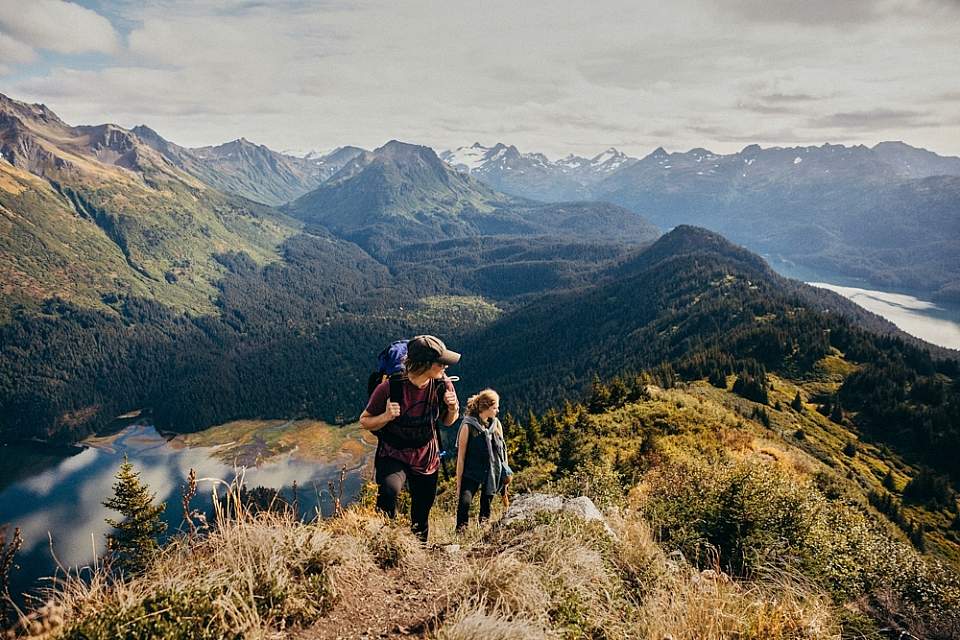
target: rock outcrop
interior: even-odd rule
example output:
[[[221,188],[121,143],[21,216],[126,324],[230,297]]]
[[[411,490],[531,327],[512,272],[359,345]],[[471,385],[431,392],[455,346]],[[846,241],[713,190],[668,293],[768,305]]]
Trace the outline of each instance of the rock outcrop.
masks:
[[[538,513],[568,513],[576,516],[586,521],[599,521],[611,537],[617,537],[600,511],[589,497],[584,496],[569,498],[562,496],[539,493],[529,493],[514,497],[502,520],[502,524],[509,524],[525,520]]]

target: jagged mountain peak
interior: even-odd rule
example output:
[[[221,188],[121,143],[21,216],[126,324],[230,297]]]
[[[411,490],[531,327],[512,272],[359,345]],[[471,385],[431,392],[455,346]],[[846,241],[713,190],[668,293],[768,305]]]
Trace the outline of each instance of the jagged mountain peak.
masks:
[[[61,126],[68,126],[50,109],[45,104],[39,103],[29,103],[18,101],[0,92],[0,112],[36,120]]]
[[[153,141],[168,143],[168,141],[164,138],[155,130],[144,124],[140,124],[132,128],[130,131],[146,142]]]
[[[658,146],[657,148],[645,157],[644,156],[643,160],[657,160],[669,158],[670,154],[662,146]]]
[[[624,157],[627,155],[612,146],[593,157],[592,159],[594,162],[599,161],[605,161],[606,159],[620,157]]]

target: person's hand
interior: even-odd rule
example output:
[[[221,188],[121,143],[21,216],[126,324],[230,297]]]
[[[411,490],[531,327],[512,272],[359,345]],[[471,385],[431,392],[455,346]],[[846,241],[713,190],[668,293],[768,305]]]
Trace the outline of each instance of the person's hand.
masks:
[[[512,474],[509,474],[505,476],[504,481],[504,487],[509,486],[512,480]]]
[[[388,420],[391,420],[400,416],[400,404],[392,401],[388,401],[385,409],[384,415],[388,416]]]
[[[453,409],[458,408],[458,398],[456,392],[453,390],[447,390],[444,396],[444,401],[447,406],[452,410]]]

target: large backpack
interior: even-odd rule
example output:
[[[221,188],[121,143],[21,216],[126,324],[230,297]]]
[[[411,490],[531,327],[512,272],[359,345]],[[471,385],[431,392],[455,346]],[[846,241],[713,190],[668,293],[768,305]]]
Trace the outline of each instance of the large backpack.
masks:
[[[368,379],[368,398],[380,383],[389,378],[391,379],[391,390],[390,399],[395,402],[399,402],[394,385],[398,390],[402,387],[392,384],[394,380],[400,381],[401,376],[405,373],[404,363],[407,353],[408,340],[404,339],[393,342],[379,353],[377,370],[371,373]]]

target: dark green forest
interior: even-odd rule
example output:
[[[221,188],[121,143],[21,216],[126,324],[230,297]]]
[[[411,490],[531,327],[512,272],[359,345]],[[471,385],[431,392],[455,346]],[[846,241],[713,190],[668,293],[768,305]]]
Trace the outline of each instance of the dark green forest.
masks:
[[[320,235],[299,235],[285,242],[284,260],[261,268],[243,253],[217,256],[229,273],[219,282],[218,315],[190,317],[141,299],[111,299],[115,314],[86,310],[55,299],[36,309],[18,307],[0,331],[0,429],[4,439],[74,440],[108,426],[115,416],[136,409],[149,409],[159,428],[186,432],[238,418],[313,416],[337,422],[353,420],[365,402],[365,380],[382,346],[399,337],[427,331],[440,334],[466,356],[456,372],[464,377],[461,394],[494,385],[519,416],[587,398],[594,378],[629,380],[640,373],[653,371],[667,387],[672,378],[717,380],[736,375],[735,392],[760,403],[766,402],[766,372],[801,380],[825,356],[836,351],[858,366],[830,401],[848,413],[862,436],[882,442],[938,472],[960,479],[960,463],[948,453],[960,446],[958,362],[889,334],[889,328],[834,295],[778,278],[758,257],[706,231],[682,226],[643,250],[615,244],[571,243],[545,239],[473,238],[397,248],[382,264],[351,245]],[[492,323],[460,323],[432,315],[426,322],[412,310],[417,299],[432,295],[479,295],[493,300],[505,312]]]

